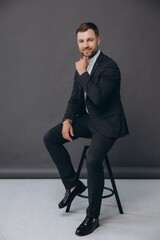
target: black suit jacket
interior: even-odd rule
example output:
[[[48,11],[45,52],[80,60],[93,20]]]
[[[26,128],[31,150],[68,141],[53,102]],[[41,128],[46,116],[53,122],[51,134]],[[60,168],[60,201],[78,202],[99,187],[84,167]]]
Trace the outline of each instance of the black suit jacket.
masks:
[[[128,129],[122,105],[120,95],[120,82],[121,80],[120,71],[116,63],[109,57],[105,55],[101,52],[95,63],[90,76],[87,71],[80,76],[76,70],[73,88],[71,96],[68,102],[67,108],[63,118],[63,122],[66,119],[71,119],[74,124],[75,119],[85,113],[84,94],[84,90],[87,94],[86,101],[86,105],[92,122],[96,130],[102,134],[106,136],[115,138],[124,136],[128,133]]]

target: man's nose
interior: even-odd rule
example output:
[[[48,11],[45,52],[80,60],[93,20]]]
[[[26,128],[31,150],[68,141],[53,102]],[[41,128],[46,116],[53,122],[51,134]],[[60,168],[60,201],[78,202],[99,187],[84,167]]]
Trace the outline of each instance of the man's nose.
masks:
[[[87,41],[85,41],[84,44],[84,48],[87,48],[89,45]]]

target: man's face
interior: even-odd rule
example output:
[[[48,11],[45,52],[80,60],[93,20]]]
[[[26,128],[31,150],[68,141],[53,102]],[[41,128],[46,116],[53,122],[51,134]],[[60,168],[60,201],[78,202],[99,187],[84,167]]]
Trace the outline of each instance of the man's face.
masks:
[[[99,48],[98,47],[100,43],[100,37],[97,37],[92,29],[88,29],[87,31],[83,32],[78,32],[77,35],[77,41],[80,53],[82,53],[82,55],[87,57],[91,58],[97,53]]]

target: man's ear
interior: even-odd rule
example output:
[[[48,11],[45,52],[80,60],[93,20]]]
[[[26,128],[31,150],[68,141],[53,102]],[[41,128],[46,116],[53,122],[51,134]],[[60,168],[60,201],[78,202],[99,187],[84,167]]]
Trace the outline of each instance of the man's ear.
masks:
[[[98,42],[98,45],[100,45],[100,39],[101,41],[100,37],[97,38]]]

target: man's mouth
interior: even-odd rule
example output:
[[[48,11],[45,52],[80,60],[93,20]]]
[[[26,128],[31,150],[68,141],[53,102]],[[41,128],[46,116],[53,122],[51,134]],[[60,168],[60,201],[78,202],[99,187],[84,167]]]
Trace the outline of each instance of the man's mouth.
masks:
[[[83,52],[90,52],[92,50],[90,49],[84,49]]]

